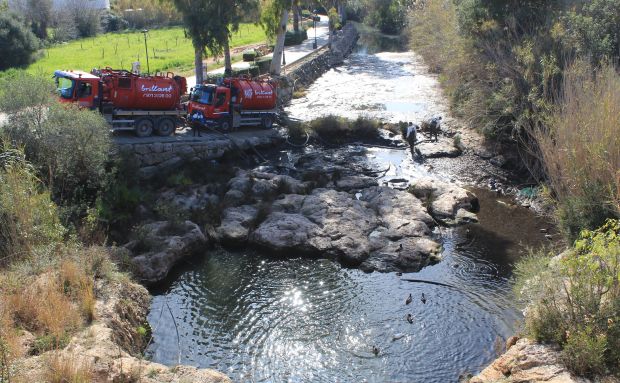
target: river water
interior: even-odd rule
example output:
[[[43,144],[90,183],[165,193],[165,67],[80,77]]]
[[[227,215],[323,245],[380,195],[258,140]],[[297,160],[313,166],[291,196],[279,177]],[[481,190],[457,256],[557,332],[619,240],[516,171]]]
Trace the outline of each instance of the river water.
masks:
[[[330,260],[297,258],[293,253],[286,259],[256,253],[251,250],[238,251],[214,250],[177,268],[167,283],[155,290],[149,319],[155,339],[146,352],[154,361],[170,365],[179,363],[220,370],[240,382],[456,382],[461,374],[477,372],[497,356],[498,345],[515,332],[520,316],[511,293],[510,280],[513,262],[529,247],[537,247],[545,240],[539,230],[548,226],[526,209],[515,206],[509,198],[499,198],[489,190],[472,189],[480,199],[479,223],[453,229],[437,228],[435,234],[443,246],[443,261],[416,273],[367,273],[354,269],[347,269]],[[446,107],[435,78],[424,71],[424,67],[415,53],[403,51],[390,39],[376,45],[376,34],[361,38],[359,49],[342,66],[325,74],[308,91],[308,97],[294,101],[288,112],[301,119],[324,113],[332,113],[352,117],[365,114],[390,120],[416,120],[431,114],[446,113]],[[380,168],[390,167],[384,178],[396,177],[412,179],[421,174],[434,174],[426,166],[412,162],[408,152],[381,148],[365,148],[366,160]],[[460,175],[440,173],[434,176],[452,179]],[[410,293],[414,299],[410,305],[404,303]],[[413,314],[413,324],[406,320],[407,314]]]

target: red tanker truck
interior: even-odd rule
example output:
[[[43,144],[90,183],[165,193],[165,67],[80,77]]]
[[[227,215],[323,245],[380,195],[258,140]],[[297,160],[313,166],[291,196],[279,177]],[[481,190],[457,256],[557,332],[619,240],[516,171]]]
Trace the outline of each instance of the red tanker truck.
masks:
[[[219,85],[213,84],[202,84],[192,88],[188,105],[188,122],[199,126],[216,127],[223,131],[228,131],[233,128],[238,128],[242,126],[262,126],[266,128],[271,128],[277,115],[276,102],[277,98],[275,84],[267,80],[255,80],[241,77],[223,79]]]
[[[55,71],[54,75],[61,102],[74,102],[83,107],[99,110],[111,125],[113,130],[132,130],[140,137],[148,137],[155,131],[158,135],[165,136],[172,134],[185,116],[185,111],[181,103],[181,96],[187,93],[187,86],[185,77],[175,76],[170,72],[165,75],[141,76],[125,70],[116,70],[109,68],[95,70],[91,73],[79,71]]]

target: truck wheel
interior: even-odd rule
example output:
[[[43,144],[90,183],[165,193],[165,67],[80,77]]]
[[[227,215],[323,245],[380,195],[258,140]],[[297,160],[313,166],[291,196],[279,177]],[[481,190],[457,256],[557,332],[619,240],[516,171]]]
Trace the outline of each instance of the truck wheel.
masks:
[[[262,124],[263,128],[267,129],[271,129],[273,126],[273,120],[272,116],[268,115],[262,118]]]
[[[160,118],[157,123],[157,134],[161,136],[170,136],[175,131],[176,127],[175,121],[174,120],[170,118],[164,117],[165,118]]]
[[[151,135],[153,131],[153,125],[154,125],[153,121],[149,118],[141,118],[136,121],[134,127],[135,125],[135,132],[138,137],[146,137],[151,136]]]
[[[219,123],[219,129],[223,132],[229,132],[230,130],[230,122],[227,120],[229,119],[221,119]]]

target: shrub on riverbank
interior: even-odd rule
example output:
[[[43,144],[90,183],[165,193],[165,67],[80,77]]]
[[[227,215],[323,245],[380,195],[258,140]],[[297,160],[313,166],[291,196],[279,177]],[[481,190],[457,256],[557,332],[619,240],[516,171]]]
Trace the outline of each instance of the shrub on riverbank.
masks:
[[[0,152],[0,326],[0,378],[4,381],[13,381],[16,373],[12,363],[26,353],[38,354],[54,349],[62,349],[74,333],[95,319],[95,284],[97,279],[118,279],[115,266],[110,259],[110,250],[98,247],[85,247],[68,235],[68,230],[61,224],[57,208],[45,186],[36,176],[36,169],[27,162],[23,153],[18,150],[4,147]],[[27,350],[22,346],[23,339],[21,334],[24,329],[34,337]]]
[[[572,249],[562,255],[560,259],[533,255],[526,258],[518,263],[516,268],[517,282],[517,293],[528,305],[525,322],[525,333],[538,341],[558,343],[562,348],[562,357],[566,366],[578,375],[620,374],[620,223],[616,220],[610,220],[602,227],[595,231],[583,231]]]
[[[0,128],[3,136],[2,140],[14,146],[23,147],[27,160],[37,168],[37,176],[44,180],[52,193],[52,197],[61,207],[65,221],[75,221],[83,216],[88,208],[92,205],[106,178],[106,169],[111,143],[108,124],[98,112],[81,109],[73,105],[62,104],[52,97],[54,87],[47,79],[22,73],[14,78],[0,81],[0,111],[8,115],[8,122]]]
[[[599,0],[592,2],[569,1],[529,2],[523,4],[513,1],[507,3],[479,0],[456,1],[448,0],[429,0],[415,7],[410,20],[412,46],[441,77],[452,102],[453,109],[490,137],[516,140],[521,131],[544,122],[560,89],[565,66],[579,56],[587,57],[595,65],[606,59],[616,59],[620,50],[620,31],[616,28],[620,15],[620,3],[613,0]]]
[[[553,196],[558,202],[558,218],[565,234],[572,241],[583,228],[593,229],[601,225],[607,218],[620,216],[618,190],[620,165],[618,149],[619,96],[617,75],[612,65],[600,63],[615,61],[620,51],[620,31],[615,27],[620,19],[620,3],[609,0],[598,0],[587,4],[575,1],[561,2],[534,2],[512,7],[481,0],[454,1],[450,0],[430,0],[416,7],[411,17],[411,40],[414,49],[421,54],[432,69],[440,73],[440,78],[450,98],[454,112],[487,136],[500,141],[523,153],[524,167],[537,179],[549,182]]]
[[[612,64],[604,64],[596,69],[584,61],[579,61],[565,72],[563,91],[558,109],[544,126],[540,126],[533,132],[547,176],[557,202],[557,209],[560,225],[568,238],[574,239],[582,229],[593,229],[602,225],[607,218],[620,216],[620,125],[620,75]]]
[[[307,134],[315,138],[324,143],[331,144],[337,144],[366,139],[375,139],[379,137],[380,121],[361,116],[355,119],[350,119],[333,115],[328,115],[313,120],[306,123],[297,123],[289,124],[288,128],[290,136],[296,139],[302,138]]]

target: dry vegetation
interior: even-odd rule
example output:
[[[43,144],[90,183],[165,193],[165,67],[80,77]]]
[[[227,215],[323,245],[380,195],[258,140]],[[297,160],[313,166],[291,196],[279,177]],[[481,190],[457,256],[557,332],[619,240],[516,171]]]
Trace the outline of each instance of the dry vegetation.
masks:
[[[580,61],[573,65],[565,74],[563,92],[560,105],[556,112],[545,127],[539,127],[534,133],[551,187],[558,202],[558,216],[569,237],[573,238],[577,236],[582,228],[595,228],[601,226],[607,217],[620,215],[620,134],[619,130],[620,114],[620,76],[612,65],[606,64],[595,70],[588,63]]]
[[[300,139],[308,135],[325,144],[338,144],[346,142],[368,139],[374,139],[379,137],[380,121],[361,116],[354,120],[332,115],[327,115],[313,120],[306,123],[295,123],[288,126],[289,135],[296,139]]]
[[[73,334],[95,319],[95,282],[97,278],[115,278],[115,265],[110,261],[109,250],[102,247],[86,247],[66,237],[67,231],[60,222],[57,209],[43,185],[34,174],[34,169],[28,164],[19,150],[6,149],[3,153],[0,169],[0,216],[2,245],[0,254],[0,381],[8,381],[19,376],[19,371],[14,368],[14,361],[27,354],[40,354],[50,350],[63,349]],[[50,358],[48,382],[89,382],[88,367],[61,356]]]
[[[83,361],[76,355],[66,355],[59,353],[54,353],[47,358],[47,369],[45,373],[46,381],[50,383],[91,383],[93,378],[92,367],[90,363]]]

